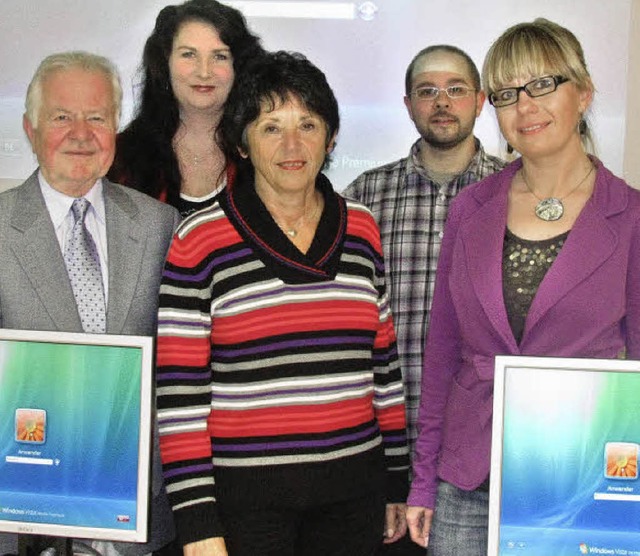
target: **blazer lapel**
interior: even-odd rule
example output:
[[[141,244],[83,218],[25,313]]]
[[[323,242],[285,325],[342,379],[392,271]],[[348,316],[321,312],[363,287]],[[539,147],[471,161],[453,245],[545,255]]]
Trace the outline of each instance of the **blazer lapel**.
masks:
[[[82,332],[82,327],[67,272],[58,241],[41,192],[36,172],[20,188],[18,199],[11,220],[12,229],[11,237],[5,238],[20,264],[24,269],[33,289],[58,329],[62,330]]]
[[[107,332],[113,334],[121,334],[129,311],[139,278],[140,266],[144,253],[146,239],[142,228],[137,221],[139,210],[135,204],[125,193],[105,179],[104,186],[107,238],[109,277],[109,286],[107,316]]]
[[[519,352],[507,318],[502,287],[502,255],[506,222],[508,191],[512,177],[519,167],[519,164],[513,164],[501,173],[500,180],[492,191],[485,189],[474,193],[481,206],[462,226],[462,238],[470,285],[473,289],[484,311],[492,325],[515,354]]]
[[[528,313],[522,340],[522,345],[526,342],[527,334],[544,316],[548,310],[554,306],[569,292],[599,268],[615,251],[618,241],[618,236],[607,220],[607,215],[623,209],[626,202],[625,191],[615,195],[610,190],[602,171],[599,173],[594,194],[584,207],[559,254],[542,281]]]

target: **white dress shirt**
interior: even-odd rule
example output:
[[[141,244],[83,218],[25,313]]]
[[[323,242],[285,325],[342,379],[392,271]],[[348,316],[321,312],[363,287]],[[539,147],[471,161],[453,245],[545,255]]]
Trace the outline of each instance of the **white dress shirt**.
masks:
[[[106,216],[102,180],[98,179],[94,185],[84,197],[92,204],[85,217],[85,224],[96,245],[100,261],[101,272],[104,286],[105,306],[108,301],[108,259],[106,225]],[[75,221],[71,208],[75,197],[68,196],[50,186],[40,171],[38,177],[40,186],[62,253],[64,254],[69,236]]]

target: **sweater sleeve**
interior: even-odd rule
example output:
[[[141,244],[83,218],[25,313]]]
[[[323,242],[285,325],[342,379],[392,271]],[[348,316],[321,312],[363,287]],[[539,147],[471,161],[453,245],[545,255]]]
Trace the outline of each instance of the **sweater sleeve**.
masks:
[[[379,327],[374,341],[373,356],[374,384],[374,410],[382,433],[387,473],[386,493],[388,502],[405,502],[408,491],[409,450],[407,442],[406,431],[405,397],[397,350],[395,334],[386,285],[384,263],[379,236],[379,230],[372,217],[371,222],[375,229],[375,258],[375,278],[378,295]]]
[[[206,225],[190,227],[186,220],[174,237],[166,262],[160,290],[157,350],[157,394],[160,447],[164,478],[180,541],[184,544],[212,537],[222,536],[223,531],[218,518],[215,499],[211,444],[208,429],[208,420],[211,410],[211,393],[210,340],[212,323],[210,313],[213,270],[212,254]]]

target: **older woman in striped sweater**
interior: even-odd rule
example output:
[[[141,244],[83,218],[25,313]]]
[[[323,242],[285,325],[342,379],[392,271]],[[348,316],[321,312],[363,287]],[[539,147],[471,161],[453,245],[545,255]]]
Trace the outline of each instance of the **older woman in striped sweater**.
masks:
[[[321,172],[333,147],[339,123],[337,102],[322,72],[301,55],[279,52],[259,58],[228,99],[222,126],[227,152],[237,160],[237,182],[222,193],[214,205],[187,218],[178,230],[169,253],[161,289],[159,321],[157,378],[161,449],[166,484],[185,554],[269,555],[373,555],[384,534],[389,543],[406,533],[403,514],[407,485],[408,454],[405,435],[404,400],[377,225],[367,209],[338,195]]]

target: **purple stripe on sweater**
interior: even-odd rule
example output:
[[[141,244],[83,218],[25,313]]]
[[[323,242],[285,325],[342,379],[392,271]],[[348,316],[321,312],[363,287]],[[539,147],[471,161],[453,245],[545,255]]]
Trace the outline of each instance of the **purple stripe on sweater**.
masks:
[[[251,394],[220,394],[214,393],[212,396],[213,403],[217,400],[249,400],[254,399],[267,398],[271,395],[278,397],[282,395],[291,394],[307,395],[311,393],[348,391],[354,388],[365,387],[371,384],[370,380],[365,379],[358,382],[351,382],[347,384],[333,385],[324,387],[312,388],[305,388],[262,392]]]
[[[159,382],[177,379],[194,380],[194,381],[199,380],[206,379],[210,378],[211,372],[210,370],[199,373],[179,372],[168,373],[170,372],[157,373],[157,381]]]
[[[182,320],[177,320],[161,319],[157,322],[159,326],[173,325],[177,325],[183,328],[187,327],[196,328],[201,328],[203,327],[202,323],[196,322],[186,322]]]
[[[383,436],[384,443],[385,442],[406,442],[406,436],[404,435],[394,435],[392,436]]]
[[[359,291],[370,292],[368,288],[354,285],[342,284],[337,284],[333,281],[330,282],[296,287],[285,286],[278,289],[276,294],[280,295],[284,293],[315,292],[327,290],[333,290],[337,289],[351,291]],[[225,308],[228,308],[251,301],[263,299],[267,299],[274,296],[274,291],[269,291],[265,292],[258,292],[252,295],[248,295],[236,300],[232,300],[225,304]]]
[[[390,350],[385,353],[375,352],[372,355],[372,360],[377,363],[387,365],[392,358],[395,359],[395,350]]]
[[[378,270],[382,270],[384,268],[380,256],[374,251],[370,248],[364,244],[360,242],[349,241],[345,241],[345,246],[356,251],[360,251],[365,253],[368,257],[368,258],[374,262],[374,264]]]
[[[303,440],[294,441],[272,442],[246,444],[226,445],[219,445],[214,443],[214,453],[227,452],[266,451],[281,449],[301,448],[316,448],[327,447],[352,441],[360,440],[378,432],[377,426],[373,426],[362,431],[355,433],[327,439],[302,441]]]
[[[210,471],[214,468],[212,464],[202,464],[200,465],[196,465],[178,468],[164,471],[163,475],[166,479],[174,477],[191,473],[197,473],[206,471]]]
[[[278,342],[274,342],[264,345],[241,349],[227,350],[212,350],[212,356],[237,357],[245,355],[249,355],[283,349],[289,349],[308,346],[317,346],[340,345],[354,343],[371,343],[371,338],[366,336],[342,336],[338,337],[329,337],[311,338]]]
[[[207,416],[200,416],[189,418],[185,417],[185,418],[161,419],[160,420],[161,425],[177,424],[196,423],[207,419]]]
[[[397,353],[396,344],[392,344],[394,345],[388,349],[386,353],[382,353],[378,351],[374,352],[372,358],[376,361],[381,362],[386,365],[392,360],[397,358]]]
[[[251,254],[251,250],[247,248],[236,251],[214,258],[209,263],[202,271],[195,275],[189,274],[179,271],[172,271],[165,269],[162,276],[188,283],[200,281],[210,275],[212,267],[244,257]]]
[[[378,392],[375,393],[375,398],[377,402],[383,402],[388,399],[392,399],[398,397],[396,396],[402,395],[402,391],[394,391],[396,392],[382,394]]]

